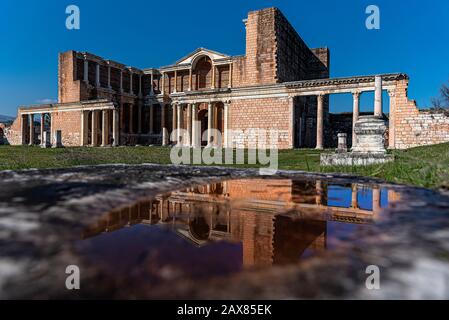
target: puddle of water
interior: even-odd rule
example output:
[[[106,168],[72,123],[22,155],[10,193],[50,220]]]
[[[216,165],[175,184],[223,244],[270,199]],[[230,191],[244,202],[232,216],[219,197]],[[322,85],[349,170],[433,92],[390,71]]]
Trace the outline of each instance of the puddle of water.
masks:
[[[268,268],[274,265],[296,264],[308,258],[340,247],[350,240],[353,245],[358,233],[370,228],[382,215],[382,210],[401,198],[399,193],[388,189],[358,184],[339,185],[320,181],[310,181],[286,179],[240,179],[189,188],[148,199],[109,212],[83,232],[82,239],[75,244],[76,251],[89,263],[99,268],[108,275],[126,278],[129,284],[138,284],[143,280],[154,283],[181,278],[201,279],[217,276],[222,276],[253,268]]]

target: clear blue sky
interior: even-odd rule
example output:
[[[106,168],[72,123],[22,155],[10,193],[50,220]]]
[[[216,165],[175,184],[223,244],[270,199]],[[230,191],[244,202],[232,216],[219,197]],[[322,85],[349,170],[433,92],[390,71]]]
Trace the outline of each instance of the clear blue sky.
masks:
[[[38,103],[42,101],[57,99],[57,53],[71,49],[86,51],[130,65],[141,68],[154,67],[170,64],[198,47],[204,47],[233,55],[245,54],[245,33],[242,21],[248,11],[273,6],[280,8],[301,36],[310,47],[328,46],[331,50],[331,77],[396,72],[405,72],[411,76],[409,96],[417,101],[420,107],[428,106],[430,98],[437,95],[440,85],[449,79],[449,0],[375,0],[370,1],[358,0],[320,0],[308,1],[288,0],[270,1],[266,0],[190,1],[156,1],[148,0],[108,1],[98,0],[44,1],[0,0],[0,114],[15,115],[17,106]],[[370,4],[379,5],[381,12],[381,30],[367,30],[365,26],[365,8]],[[71,4],[79,6],[81,13],[81,29],[76,31],[65,29],[65,7]],[[351,111],[350,97],[332,98],[332,111]],[[367,94],[362,100],[362,110],[371,108],[372,98]]]

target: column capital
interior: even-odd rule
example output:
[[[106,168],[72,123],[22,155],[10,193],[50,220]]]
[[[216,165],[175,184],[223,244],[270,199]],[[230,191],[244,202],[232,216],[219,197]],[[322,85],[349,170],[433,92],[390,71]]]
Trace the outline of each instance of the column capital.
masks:
[[[387,91],[389,96],[392,97],[394,97],[396,92],[395,91],[394,89],[388,89]]]
[[[361,93],[361,91],[357,90],[352,92],[353,97],[357,97],[356,98],[360,97]]]

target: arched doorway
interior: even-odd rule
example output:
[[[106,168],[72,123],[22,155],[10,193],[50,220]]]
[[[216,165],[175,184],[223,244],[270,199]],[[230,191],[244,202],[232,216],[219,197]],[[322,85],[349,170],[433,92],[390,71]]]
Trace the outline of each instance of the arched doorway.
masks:
[[[204,57],[201,57],[197,60],[195,65],[193,71],[195,78],[195,89],[198,90],[209,88],[211,87],[212,77],[212,63],[211,59],[207,56],[202,56]]]

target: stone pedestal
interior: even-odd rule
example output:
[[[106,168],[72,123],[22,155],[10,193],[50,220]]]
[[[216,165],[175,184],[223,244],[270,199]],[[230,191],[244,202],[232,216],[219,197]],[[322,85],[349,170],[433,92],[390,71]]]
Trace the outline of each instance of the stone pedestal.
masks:
[[[356,140],[351,152],[347,153],[339,151],[340,149],[340,142],[343,142],[343,137],[339,138],[339,147],[336,154],[322,154],[320,158],[320,164],[324,166],[345,166],[350,165],[359,166],[383,163],[394,160],[393,156],[386,153],[385,142],[386,122],[382,118],[374,116],[361,116],[355,125]]]
[[[356,139],[355,144],[352,148],[352,152],[371,153],[386,153],[385,142],[386,122],[381,118],[373,116],[361,116],[357,122],[356,122],[354,130],[356,135]]]
[[[346,153],[348,150],[347,145],[347,134],[345,133],[338,133],[338,145],[336,151],[338,153]]]

